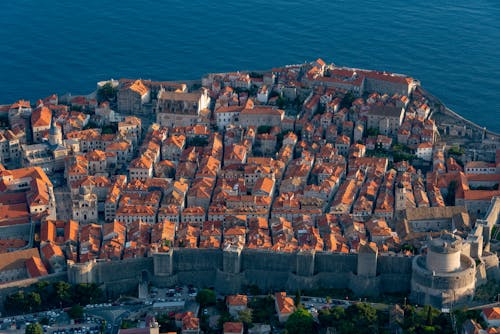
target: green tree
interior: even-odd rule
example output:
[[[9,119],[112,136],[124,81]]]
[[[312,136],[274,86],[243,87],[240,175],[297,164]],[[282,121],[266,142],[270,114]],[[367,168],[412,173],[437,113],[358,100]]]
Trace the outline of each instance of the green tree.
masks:
[[[36,292],[32,292],[28,294],[26,299],[29,311],[31,312],[39,310],[42,304],[42,300],[40,294]]]
[[[42,305],[47,306],[51,304],[51,297],[50,299],[51,292],[51,288],[49,282],[45,281],[41,281],[34,284],[35,291],[39,294],[42,300]]]
[[[448,151],[449,154],[452,155],[460,156],[464,154],[465,151],[464,148],[462,148],[458,146],[452,146]]]
[[[134,323],[130,320],[124,319],[121,323],[120,328],[122,329],[126,329],[135,328],[135,323]]]
[[[246,309],[238,312],[238,319],[242,322],[247,326],[249,326],[251,323],[252,325],[252,310],[250,309]]]
[[[59,306],[60,305],[65,306],[70,304],[71,302],[72,294],[71,292],[72,288],[70,284],[66,282],[60,281],[53,283],[54,293],[54,298],[55,304]]]
[[[25,330],[25,334],[43,334],[43,329],[41,325],[37,323],[35,323],[27,325]]]
[[[333,327],[340,331],[342,330],[340,326],[347,324],[348,320],[347,318],[345,309],[339,306],[331,309],[324,309],[319,311],[318,315],[318,319],[322,327]]]
[[[301,293],[299,289],[297,289],[296,292],[295,298],[294,302],[296,307],[299,307],[301,304]]]
[[[84,311],[83,307],[78,304],[74,304],[68,311],[68,314],[71,319],[80,319],[83,317]]]
[[[201,305],[199,306],[205,307],[209,305],[215,305],[216,301],[216,295],[214,291],[210,289],[202,289],[197,293],[196,298],[196,302],[197,302]]]
[[[94,303],[99,302],[102,298],[102,292],[99,288],[96,283],[81,283],[73,287],[73,302],[81,305],[85,305]]]
[[[344,97],[341,102],[340,108],[347,108],[349,109],[352,105],[355,99],[355,96],[350,92],[348,92]]]
[[[27,300],[25,296],[24,291],[19,291],[7,296],[6,300],[5,298],[4,306],[6,310],[13,314],[26,312],[27,308]]]
[[[373,128],[368,128],[367,131],[367,136],[372,136],[374,137],[380,134],[379,129]]]
[[[346,312],[350,317],[353,324],[355,324],[358,329],[358,333],[372,333],[377,331],[377,310],[370,305],[366,303],[357,303],[352,305],[347,308]]]
[[[175,332],[177,328],[176,327],[175,322],[172,318],[167,315],[169,314],[161,314],[158,318],[157,320],[160,328],[160,332],[164,333],[169,332]]]
[[[102,130],[102,134],[113,134],[117,133],[117,127],[116,123],[114,123],[112,124],[103,126]]]
[[[112,84],[108,82],[98,89],[97,94],[97,99],[99,102],[110,101],[114,100],[116,98],[117,90]]]
[[[306,310],[302,308],[298,308],[295,312],[291,314],[286,322],[285,328],[289,334],[315,333],[315,329],[314,320],[311,314]]]
[[[107,323],[106,320],[102,320],[100,330],[101,333],[104,333],[106,330]]]
[[[231,314],[226,310],[222,312],[221,311],[218,321],[218,327],[221,328],[222,328],[224,323],[228,322],[232,322],[235,320]],[[206,317],[207,316],[203,314],[202,317]]]
[[[270,324],[274,314],[275,310],[275,302],[273,297],[269,295],[263,298],[255,298],[249,303],[249,307],[253,310],[252,314],[252,318],[254,323],[261,323]]]

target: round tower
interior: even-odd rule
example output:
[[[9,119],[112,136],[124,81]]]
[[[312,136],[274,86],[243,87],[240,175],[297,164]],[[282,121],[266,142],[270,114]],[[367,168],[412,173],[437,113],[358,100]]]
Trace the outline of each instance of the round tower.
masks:
[[[438,238],[429,240],[426,254],[419,255],[415,256],[412,262],[411,293],[410,298],[414,303],[423,304],[429,304],[437,308],[454,306],[458,304],[466,304],[473,298],[476,284],[476,264],[474,260],[466,254],[462,253],[462,248],[463,242],[461,238],[450,233],[445,233]]]
[[[49,133],[49,141],[50,145],[62,145],[62,132],[59,126],[56,124],[55,119],[52,119],[51,127]]]
[[[437,273],[449,273],[460,269],[461,265],[461,260],[460,256],[462,247],[462,240],[458,237],[448,233],[441,236],[440,238],[431,240],[428,245],[428,252],[426,256],[426,266],[428,270]]]

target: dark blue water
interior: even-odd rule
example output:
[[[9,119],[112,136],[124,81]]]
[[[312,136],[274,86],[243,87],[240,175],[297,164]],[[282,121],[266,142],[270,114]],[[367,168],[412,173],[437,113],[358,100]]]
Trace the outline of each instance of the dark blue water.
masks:
[[[423,0],[417,1],[325,0],[307,1],[261,0],[233,1],[87,0],[7,0],[0,3],[0,103],[9,103],[21,97],[34,99],[56,92],[88,93],[94,89],[97,81],[110,78],[137,77],[165,80],[198,78],[207,72],[268,68],[280,65],[314,60],[319,57],[339,65],[384,70],[408,74],[420,79],[424,86],[454,110],[478,123],[500,132],[500,5],[497,0]]]

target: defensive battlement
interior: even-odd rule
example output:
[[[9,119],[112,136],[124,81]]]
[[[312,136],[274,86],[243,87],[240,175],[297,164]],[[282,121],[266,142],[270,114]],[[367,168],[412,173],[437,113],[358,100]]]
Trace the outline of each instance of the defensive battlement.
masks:
[[[428,244],[430,250],[435,253],[446,254],[454,253],[462,251],[462,239],[459,237],[449,233],[445,233],[438,238],[430,240]]]

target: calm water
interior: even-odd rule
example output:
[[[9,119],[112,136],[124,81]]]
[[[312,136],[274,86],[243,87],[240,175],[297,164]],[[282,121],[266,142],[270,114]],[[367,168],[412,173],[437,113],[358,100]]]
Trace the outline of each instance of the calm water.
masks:
[[[500,133],[500,20],[500,3],[496,0],[422,0],[418,1],[324,0],[309,1],[259,0],[236,1],[110,0],[4,0],[0,5],[0,103],[9,103],[21,97],[34,100],[54,92],[88,93],[94,89],[97,81],[110,78],[137,77],[165,80],[198,78],[207,72],[252,69],[265,69],[275,66],[314,60],[318,57],[340,65],[383,70],[409,74],[421,80],[424,86],[457,112]]]

